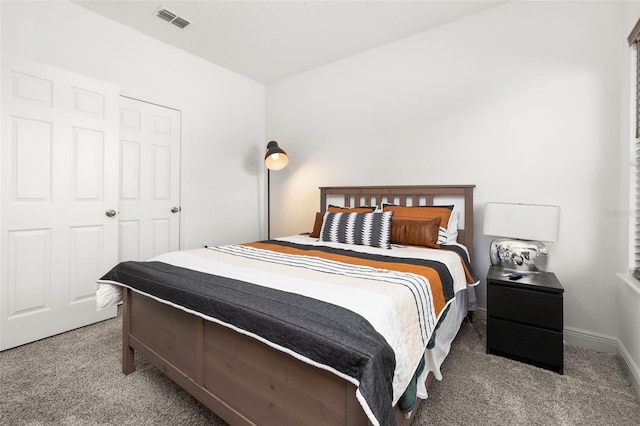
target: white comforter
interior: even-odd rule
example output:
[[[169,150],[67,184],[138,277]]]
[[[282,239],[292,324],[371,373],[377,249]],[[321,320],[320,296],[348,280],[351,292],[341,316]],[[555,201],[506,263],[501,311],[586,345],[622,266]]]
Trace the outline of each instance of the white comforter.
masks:
[[[234,245],[162,254],[150,260],[165,263],[201,272],[219,275],[284,291],[296,293],[344,307],[366,318],[387,341],[396,355],[396,368],[393,381],[393,401],[394,405],[405,390],[425,352],[425,344],[439,319],[432,306],[425,306],[419,310],[406,308],[415,305],[414,292],[429,293],[429,285],[424,285],[420,282],[425,277],[408,277],[386,271],[381,278],[379,269],[374,268],[346,266],[333,261],[304,258],[305,268],[295,275],[295,279],[289,279],[292,266],[299,266],[301,259],[279,254],[268,254],[269,259],[264,259],[265,253],[248,247]],[[370,247],[321,242],[306,236],[298,235],[278,239],[297,244],[326,246],[385,256],[436,260],[447,266],[453,278],[455,294],[467,288],[467,279],[459,255],[451,251],[414,247],[394,246],[392,250],[384,250]],[[121,287],[115,283],[99,281],[97,285],[97,297],[98,309],[121,302]],[[412,291],[393,283],[410,280]],[[419,396],[427,396],[423,386],[419,388]],[[353,378],[331,371],[353,383]],[[377,283],[373,286],[363,283],[371,279]],[[327,267],[335,272],[327,275]],[[424,299],[431,299],[427,293]],[[309,360],[302,359],[312,364],[317,365]],[[330,370],[328,366],[319,366]]]

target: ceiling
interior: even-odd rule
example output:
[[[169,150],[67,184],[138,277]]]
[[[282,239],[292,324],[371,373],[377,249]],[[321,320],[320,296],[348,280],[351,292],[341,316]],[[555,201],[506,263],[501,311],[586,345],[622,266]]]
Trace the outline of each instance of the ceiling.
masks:
[[[196,1],[118,0],[74,0],[77,4],[138,31],[262,83],[269,83],[429,29],[501,4],[506,1],[460,1],[456,0],[440,1],[298,1],[294,0],[282,1],[226,1],[202,0]],[[156,11],[163,6],[191,23],[183,30],[156,16]]]

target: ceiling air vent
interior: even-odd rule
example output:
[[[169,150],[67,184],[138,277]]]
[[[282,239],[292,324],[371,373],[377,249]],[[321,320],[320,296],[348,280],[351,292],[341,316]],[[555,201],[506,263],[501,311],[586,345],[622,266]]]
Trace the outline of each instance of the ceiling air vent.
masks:
[[[165,8],[166,7],[162,6],[156,11],[156,16],[182,29],[189,25],[190,21]]]

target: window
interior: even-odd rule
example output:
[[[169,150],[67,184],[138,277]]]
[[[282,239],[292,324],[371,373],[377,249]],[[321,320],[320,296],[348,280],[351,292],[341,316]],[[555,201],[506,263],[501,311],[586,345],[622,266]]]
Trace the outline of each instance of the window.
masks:
[[[632,172],[632,184],[634,187],[634,195],[635,199],[633,204],[635,207],[633,212],[634,222],[633,253],[633,274],[636,279],[640,280],[640,55],[639,51],[640,43],[640,21],[639,19],[629,36],[628,41],[632,49],[634,68],[634,82],[633,87],[635,110],[633,113],[635,124],[635,134],[633,152],[635,157],[634,168]]]

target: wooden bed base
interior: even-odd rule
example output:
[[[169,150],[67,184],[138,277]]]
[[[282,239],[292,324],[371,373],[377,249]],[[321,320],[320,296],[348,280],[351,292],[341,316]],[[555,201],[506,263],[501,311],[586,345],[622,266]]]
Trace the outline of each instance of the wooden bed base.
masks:
[[[135,371],[133,356],[135,350],[180,386],[231,425],[371,425],[356,398],[355,386],[333,374],[300,361],[257,340],[125,288],[125,301],[123,316],[127,332],[123,333],[123,371],[126,375]],[[397,424],[409,425],[409,420],[397,410]]]
[[[355,385],[333,374],[300,361],[255,339],[128,289],[124,289],[123,326],[123,373],[129,374],[135,371],[134,356],[135,350],[185,390],[231,425],[371,425],[356,397]],[[463,195],[465,202],[465,229],[458,237],[471,251],[473,231],[473,185],[456,186],[352,187],[321,187],[322,200],[321,205],[323,212],[328,198],[336,194],[345,195],[345,206],[363,204],[357,195],[375,196],[395,197],[395,203],[406,205],[407,196],[426,195],[433,202],[433,195]],[[408,425],[412,420],[396,409],[397,425]]]

